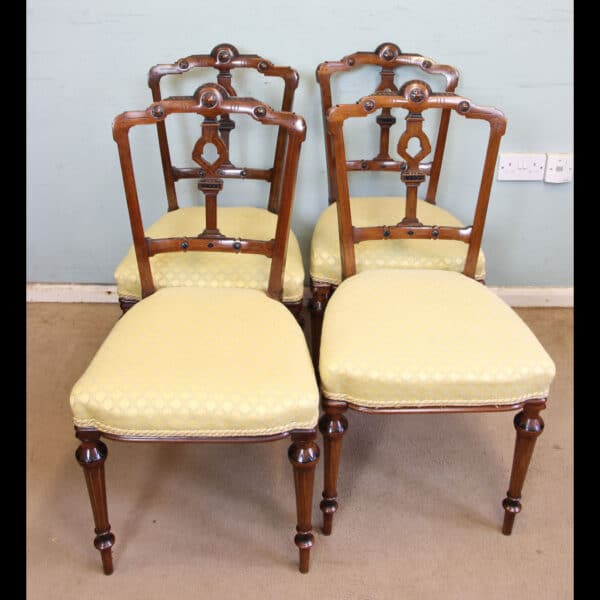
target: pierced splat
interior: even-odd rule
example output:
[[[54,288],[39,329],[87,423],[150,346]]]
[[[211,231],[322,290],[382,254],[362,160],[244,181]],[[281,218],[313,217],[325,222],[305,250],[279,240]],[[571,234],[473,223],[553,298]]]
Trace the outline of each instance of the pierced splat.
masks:
[[[431,147],[428,136],[422,129],[423,118],[421,114],[415,113],[409,113],[406,118],[407,123],[407,127],[400,138],[397,149],[399,154],[407,162],[407,168],[403,170],[402,181],[408,180],[407,175],[407,171],[417,171],[421,174],[420,167],[420,163],[431,151]],[[409,146],[414,138],[420,143],[420,149],[415,155],[410,153]]]
[[[225,165],[230,166],[228,148],[219,135],[219,122],[213,118],[205,118],[202,125],[202,135],[196,143],[192,152],[192,159],[201,166],[198,189],[202,191],[205,197],[206,226],[200,237],[224,237],[219,230],[217,224],[217,196],[223,187],[223,180],[220,176],[219,169]],[[211,154],[216,152],[216,157],[211,161]]]
[[[400,223],[405,224],[420,224],[416,214],[417,202],[417,190],[419,185],[425,180],[426,172],[419,167],[421,162],[431,151],[431,146],[428,137],[422,128],[423,120],[422,114],[410,111],[406,117],[407,126],[398,143],[397,150],[399,154],[406,162],[406,166],[401,172],[401,180],[407,187],[405,216]],[[414,138],[420,143],[420,150],[414,155],[409,152],[409,145]]]

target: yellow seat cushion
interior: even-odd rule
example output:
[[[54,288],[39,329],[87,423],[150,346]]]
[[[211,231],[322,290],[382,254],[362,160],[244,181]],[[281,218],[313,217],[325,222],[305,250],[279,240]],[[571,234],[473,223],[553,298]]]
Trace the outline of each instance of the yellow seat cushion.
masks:
[[[271,260],[261,255],[210,252],[161,253],[150,258],[155,287],[230,287],[266,290]],[[264,209],[249,207],[219,207],[217,221],[219,229],[224,235],[249,239],[268,240],[275,237],[277,216]],[[155,238],[185,236],[196,236],[205,229],[205,207],[185,207],[165,214],[145,231],[147,235]],[[304,269],[299,246],[294,233],[290,232],[284,280],[283,301],[296,302],[303,298]],[[138,268],[133,245],[114,273],[119,297],[140,299],[141,292]]]
[[[372,270],[347,278],[336,290],[325,309],[319,365],[323,392],[326,397],[372,408],[464,406],[517,403],[529,399],[546,397],[555,373],[554,363],[532,332],[512,309],[482,284],[459,273],[439,270]]]
[[[291,430],[312,428],[317,424],[319,394],[309,353],[302,331],[288,309],[262,292],[248,289],[164,288],[139,302],[118,321],[71,392],[70,402],[76,426],[95,428],[104,432],[132,437],[243,436],[270,435]]]
[[[411,240],[399,239],[361,242],[355,245],[357,272],[373,269],[440,269],[458,271],[463,271],[468,245],[460,241],[438,240]],[[336,203],[327,208],[319,217],[312,236],[310,256],[310,276],[313,281],[338,285],[341,281],[341,264]],[[395,225],[404,217],[405,197],[351,197],[350,201],[353,226]],[[439,225],[462,226],[462,223],[446,210],[418,199],[417,216],[421,222],[427,225]],[[476,279],[485,279],[485,260],[483,252],[480,252],[476,269]]]

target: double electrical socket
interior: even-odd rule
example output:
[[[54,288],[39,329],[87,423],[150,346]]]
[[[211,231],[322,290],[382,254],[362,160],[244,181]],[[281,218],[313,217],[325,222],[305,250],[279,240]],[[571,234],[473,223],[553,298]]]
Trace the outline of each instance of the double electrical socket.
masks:
[[[571,182],[573,174],[573,153],[550,153],[546,154],[520,153],[504,153],[500,155],[498,174],[498,180],[527,181],[543,181],[551,183]]]

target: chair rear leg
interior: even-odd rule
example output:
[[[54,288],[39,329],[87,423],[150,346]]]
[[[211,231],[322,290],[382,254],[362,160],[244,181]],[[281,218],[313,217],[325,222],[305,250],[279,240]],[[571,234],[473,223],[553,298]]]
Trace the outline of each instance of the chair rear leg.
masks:
[[[525,404],[522,411],[517,414],[514,419],[514,425],[517,433],[509,489],[506,497],[502,503],[505,512],[502,530],[503,535],[511,535],[515,517],[521,510],[521,493],[525,478],[535,445],[537,439],[544,429],[544,422],[538,413],[545,408],[545,400]]]
[[[82,467],[84,472],[94,518],[96,536],[94,542],[95,549],[100,550],[104,573],[109,576],[113,571],[112,548],[116,537],[112,533],[108,517],[104,468],[104,463],[108,453],[106,445],[100,441],[100,432],[80,429],[76,429],[76,436],[81,442],[75,454],[77,460]]]
[[[293,467],[297,510],[297,533],[294,540],[299,550],[299,571],[306,574],[309,569],[310,550],[314,541],[312,530],[312,512],[314,477],[314,471],[319,459],[319,449],[315,441],[316,431],[311,432],[304,432],[292,433],[292,442],[288,451],[288,457]]]
[[[284,302],[284,304],[292,314],[302,329],[304,329],[304,314],[303,309],[304,307],[303,300],[293,302]]]
[[[310,318],[311,324],[311,347],[314,367],[318,377],[318,366],[319,360],[321,335],[324,311],[328,300],[333,290],[333,286],[328,284],[317,283],[311,282]]]

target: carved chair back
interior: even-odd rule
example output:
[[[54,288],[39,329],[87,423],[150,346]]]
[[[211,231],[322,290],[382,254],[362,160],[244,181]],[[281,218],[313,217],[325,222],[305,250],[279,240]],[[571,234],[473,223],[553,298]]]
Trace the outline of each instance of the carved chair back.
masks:
[[[477,260],[481,244],[495,165],[501,139],[506,130],[506,120],[502,112],[495,108],[479,106],[464,98],[453,93],[434,93],[426,82],[418,80],[407,81],[398,91],[381,91],[362,98],[355,104],[342,104],[331,108],[326,115],[326,128],[330,136],[336,168],[337,207],[343,279],[356,274],[356,266],[354,245],[369,240],[412,239],[459,240],[468,244],[468,248],[463,273],[474,278]],[[461,227],[431,225],[421,223],[417,217],[417,193],[419,185],[432,173],[430,163],[423,162],[431,151],[429,139],[423,130],[424,114],[436,111],[452,111],[468,119],[486,120],[490,128],[482,175],[472,225]],[[346,159],[344,133],[344,124],[347,119],[366,117],[378,110],[389,112],[394,109],[406,110],[406,128],[398,140],[397,150],[403,161],[399,166],[400,178],[406,188],[405,214],[396,224],[353,227],[349,195],[348,174],[353,167]],[[412,155],[408,147],[412,138],[418,139],[420,150]]]
[[[236,47],[225,42],[214,47],[208,55],[191,55],[170,64],[159,64],[152,67],[148,74],[148,82],[154,103],[162,100],[160,87],[161,79],[169,75],[179,75],[201,68],[211,68],[217,71],[217,81],[227,92],[230,97],[238,94],[232,84],[232,72],[236,69],[252,69],[267,77],[277,77],[284,80],[284,88],[280,111],[288,112],[292,110],[294,95],[300,77],[295,69],[285,66],[276,66],[272,62],[254,54],[240,54]],[[270,183],[268,210],[274,213],[278,210],[277,200],[282,179],[282,168],[284,157],[286,127],[280,127],[278,132],[273,165],[271,169],[264,170],[228,169],[227,177],[238,177],[252,179],[261,179]],[[175,183],[180,179],[201,178],[201,169],[183,169],[172,166],[165,122],[159,120],[156,124],[169,211],[176,210],[179,206],[175,187]],[[225,147],[229,148],[230,133],[235,127],[235,123],[226,112],[219,116],[217,132]]]
[[[195,251],[261,254],[271,259],[267,292],[270,297],[281,301],[283,278],[300,147],[305,137],[306,126],[303,118],[290,112],[278,111],[255,99],[231,96],[221,84],[211,83],[200,86],[192,96],[167,98],[151,104],[146,110],[125,112],[117,116],[113,123],[113,138],[117,142],[127,203],[141,283],[142,297],[146,297],[155,291],[149,259],[153,255],[164,252]],[[145,236],[133,167],[129,135],[129,130],[134,126],[162,123],[171,115],[178,113],[196,114],[202,117],[202,134],[194,146],[191,157],[199,166],[193,169],[200,180],[198,186],[205,198],[206,228],[195,237],[179,237],[152,239]],[[240,115],[264,125],[277,127],[285,132],[283,151],[285,158],[281,166],[281,184],[276,200],[279,207],[274,240],[254,240],[229,237],[218,229],[217,214],[217,198],[227,177],[247,177],[241,173],[260,175],[256,169],[238,168],[230,162],[228,147],[219,134],[219,127],[223,116]],[[212,162],[204,153],[208,144],[216,146],[217,156]]]
[[[326,61],[317,66],[316,76],[321,92],[322,113],[324,122],[325,144],[329,192],[329,203],[335,202],[337,198],[334,152],[327,131],[326,119],[328,111],[333,105],[331,83],[331,77],[336,74],[352,71],[364,65],[372,65],[381,67],[379,82],[374,92],[399,92],[395,81],[396,71],[404,67],[417,67],[426,73],[443,76],[445,80],[444,91],[450,93],[455,91],[459,80],[459,71],[450,65],[438,64],[430,58],[417,54],[403,53],[398,46],[392,43],[382,43],[372,52],[359,51],[346,56],[339,61]],[[397,121],[388,108],[383,108],[375,120],[380,129],[378,154],[373,159],[348,160],[345,167],[350,171],[371,171],[396,172],[403,168],[403,161],[393,159],[390,154],[390,129]],[[443,109],[440,117],[434,155],[428,168],[430,177],[425,199],[434,205],[446,141],[451,109]]]

